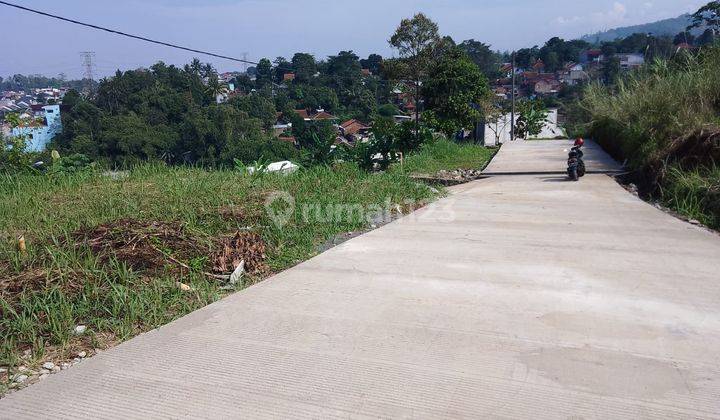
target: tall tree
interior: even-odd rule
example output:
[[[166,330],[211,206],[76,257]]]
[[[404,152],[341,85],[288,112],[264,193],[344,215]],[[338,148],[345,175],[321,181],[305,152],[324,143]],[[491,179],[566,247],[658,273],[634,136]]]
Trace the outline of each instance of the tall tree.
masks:
[[[419,131],[420,86],[430,67],[436,46],[440,40],[438,25],[422,13],[418,13],[413,18],[403,19],[389,41],[390,45],[397,50],[399,55],[404,62],[405,76],[410,78],[414,82],[414,87],[416,131]]]
[[[500,59],[499,55],[491,50],[489,45],[471,39],[462,42],[459,46],[479,68],[488,79],[497,79],[500,75]]]
[[[373,75],[377,75],[380,73],[383,60],[383,57],[377,54],[370,54],[367,59],[360,60],[360,65],[361,63],[362,68],[369,69]]]
[[[273,80],[273,73],[272,64],[268,58],[264,58],[259,61],[256,70],[256,85],[258,89],[262,89],[266,87],[270,86]]]
[[[449,51],[431,67],[427,81],[423,85],[423,94],[427,101],[427,110],[424,115],[429,124],[449,137],[463,128],[473,128],[482,116],[481,110],[490,97],[490,92],[487,79],[461,48],[456,47]]]
[[[317,72],[317,64],[313,55],[306,53],[296,53],[292,59],[292,67],[295,73],[295,81],[298,83],[308,83]]]

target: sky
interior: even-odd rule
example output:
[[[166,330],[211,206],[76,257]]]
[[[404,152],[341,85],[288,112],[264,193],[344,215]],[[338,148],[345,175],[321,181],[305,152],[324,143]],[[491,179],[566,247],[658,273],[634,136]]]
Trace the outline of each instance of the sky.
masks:
[[[250,61],[281,56],[289,58],[296,52],[310,52],[320,59],[343,50],[352,50],[362,58],[373,52],[388,57],[394,55],[387,41],[401,19],[422,11],[438,23],[442,34],[451,36],[458,42],[471,38],[490,44],[494,50],[509,50],[540,45],[553,36],[569,39],[606,29],[655,21],[696,10],[708,0],[371,0],[356,1],[336,0],[64,0],[7,0],[24,6],[82,21],[193,48],[241,58],[246,54]],[[64,72],[69,78],[81,77],[83,73],[81,51],[94,51],[95,75],[109,75],[119,68],[124,70],[149,66],[160,60],[174,64],[185,64],[197,55],[203,62],[210,62],[220,71],[243,70],[241,64],[149,44],[81,27],[0,5],[0,77],[15,74],[41,74],[52,77]]]

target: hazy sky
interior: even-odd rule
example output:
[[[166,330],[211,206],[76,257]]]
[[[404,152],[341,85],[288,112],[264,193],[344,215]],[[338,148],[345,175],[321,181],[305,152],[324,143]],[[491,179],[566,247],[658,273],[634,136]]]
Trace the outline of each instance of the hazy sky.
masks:
[[[695,10],[707,0],[368,0],[355,1],[333,0],[62,0],[9,0],[28,7],[148,37],[241,58],[245,52],[253,62],[263,57],[291,56],[298,51],[314,53],[319,59],[343,50],[353,50],[362,57],[374,52],[387,56],[393,55],[386,41],[401,19],[422,11],[439,23],[441,32],[451,36],[457,41],[472,38],[491,44],[494,49],[503,50],[540,45],[553,36],[572,38],[596,31],[672,17]],[[188,62],[193,54],[152,45],[76,26],[0,5],[0,76],[22,73],[37,73],[53,76],[62,72],[73,78],[82,75],[80,51],[96,51],[96,72],[104,76],[119,68],[126,69],[149,65],[159,60],[177,64]],[[212,63],[221,71],[242,69],[239,64],[222,60],[199,57]]]

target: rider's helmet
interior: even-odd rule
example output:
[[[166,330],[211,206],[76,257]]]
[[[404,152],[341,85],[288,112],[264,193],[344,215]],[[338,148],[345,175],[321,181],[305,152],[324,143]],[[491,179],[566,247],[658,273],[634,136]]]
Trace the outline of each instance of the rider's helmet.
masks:
[[[576,147],[580,147],[584,145],[584,140],[581,138],[576,139],[576,140],[574,144]]]

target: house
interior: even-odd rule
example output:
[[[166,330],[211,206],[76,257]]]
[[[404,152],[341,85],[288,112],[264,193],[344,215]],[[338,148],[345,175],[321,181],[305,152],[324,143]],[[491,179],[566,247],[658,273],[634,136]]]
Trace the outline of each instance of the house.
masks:
[[[558,80],[549,79],[539,79],[534,85],[534,93],[538,95],[551,95],[556,94],[559,92],[561,84]]]
[[[544,62],[540,59],[539,59],[533,64],[532,68],[536,71],[540,73],[544,72],[545,66]]]
[[[373,75],[370,69],[362,68],[361,71],[362,75],[368,77],[366,76],[371,76]]]
[[[580,52],[579,60],[581,64],[598,63],[604,60],[604,55],[600,49],[588,49]]]
[[[560,75],[560,80],[561,82],[570,86],[575,86],[589,80],[589,76],[583,69],[577,70],[574,69]]]
[[[296,77],[295,73],[285,73],[283,76],[283,82],[290,82],[294,81]]]
[[[338,118],[327,112],[322,109],[318,109],[317,111],[311,111],[304,109],[294,111],[306,122],[326,120],[330,121],[337,120]]]
[[[61,110],[60,105],[48,105],[42,107],[35,111],[25,119],[29,121],[18,127],[12,129],[11,136],[25,136],[27,141],[27,150],[37,152],[43,151],[48,143],[58,134],[62,132]]]
[[[339,128],[341,133],[344,138],[352,143],[353,142],[361,141],[369,136],[371,127],[355,119],[351,119],[340,124]]]
[[[636,68],[642,66],[645,62],[644,55],[639,53],[620,53],[615,55],[620,61],[621,68],[626,70]]]

